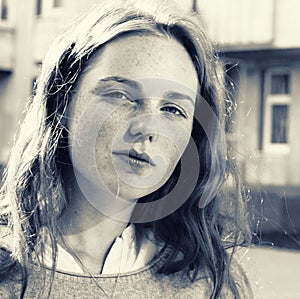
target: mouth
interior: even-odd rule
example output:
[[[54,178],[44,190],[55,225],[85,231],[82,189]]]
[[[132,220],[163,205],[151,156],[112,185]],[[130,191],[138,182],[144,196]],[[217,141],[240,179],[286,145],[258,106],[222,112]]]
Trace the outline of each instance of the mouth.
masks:
[[[136,150],[132,149],[128,150],[130,151],[117,151],[112,153],[118,155],[119,155],[127,159],[131,166],[141,166],[139,167],[148,166],[156,166],[150,157],[150,156],[145,153],[138,153]]]

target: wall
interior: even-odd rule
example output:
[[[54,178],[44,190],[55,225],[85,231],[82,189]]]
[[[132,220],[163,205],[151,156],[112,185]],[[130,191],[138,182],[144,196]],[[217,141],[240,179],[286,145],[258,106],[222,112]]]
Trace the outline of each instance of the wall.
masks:
[[[300,20],[299,16],[300,6],[300,1],[296,0],[203,0],[197,0],[198,11],[202,14],[206,21],[209,34],[213,40],[226,49],[231,48],[243,48],[270,47],[270,46],[278,48],[298,47],[300,44]]]
[[[6,25],[0,24],[0,47],[1,51],[0,58],[0,69],[3,70],[8,70],[8,71],[13,69],[14,55],[14,28]]]

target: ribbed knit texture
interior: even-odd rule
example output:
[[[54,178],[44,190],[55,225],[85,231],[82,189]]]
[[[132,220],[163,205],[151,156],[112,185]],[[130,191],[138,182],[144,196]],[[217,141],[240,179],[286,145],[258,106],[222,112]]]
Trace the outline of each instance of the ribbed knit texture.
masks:
[[[203,277],[192,284],[188,278],[183,278],[182,273],[167,275],[157,274],[157,270],[162,262],[162,258],[157,258],[149,265],[137,271],[119,275],[95,275],[92,277],[87,274],[68,273],[56,272],[51,291],[50,298],[64,299],[65,298],[90,298],[137,298],[141,299],[146,298],[192,298],[205,299],[209,298],[209,284],[207,279]],[[28,283],[28,288],[25,294],[25,299],[43,298],[47,298],[47,293],[49,286],[51,271],[46,269],[46,282],[44,292],[42,287],[43,283],[43,272],[37,265],[32,265]],[[15,281],[8,280],[0,285],[0,299],[19,298],[20,288],[21,284]]]

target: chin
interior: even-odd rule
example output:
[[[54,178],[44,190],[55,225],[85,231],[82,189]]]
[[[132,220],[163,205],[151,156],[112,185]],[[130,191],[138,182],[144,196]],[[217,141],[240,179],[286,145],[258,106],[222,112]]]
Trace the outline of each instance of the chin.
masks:
[[[123,188],[125,189],[119,191],[119,197],[121,197],[121,198],[129,201],[133,201],[145,196],[149,195],[150,194],[156,190],[150,189],[152,190],[140,189],[133,189],[130,187],[127,188]]]
[[[135,188],[131,186],[120,186],[119,193],[119,197],[121,197],[121,198],[129,201],[133,201],[143,197],[147,196],[156,191],[164,184],[160,184],[155,186],[149,187],[139,188]]]

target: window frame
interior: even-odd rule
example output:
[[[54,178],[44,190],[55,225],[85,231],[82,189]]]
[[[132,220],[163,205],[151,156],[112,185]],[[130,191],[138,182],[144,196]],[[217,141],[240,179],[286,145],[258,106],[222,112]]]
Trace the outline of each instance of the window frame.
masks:
[[[54,16],[57,14],[63,13],[62,12],[64,7],[64,3],[65,4],[63,0],[60,0],[59,3],[56,3],[56,0],[36,0],[36,4],[38,8],[38,2],[39,4],[39,9],[40,10],[36,9],[36,16],[39,17],[49,17]]]
[[[3,23],[7,23],[9,19],[9,8],[8,1],[6,0],[0,0],[0,14],[1,14],[0,18],[0,22]]]
[[[269,68],[265,74],[265,82],[264,86],[265,90],[264,101],[264,119],[263,144],[264,144],[263,148],[264,152],[278,154],[288,154],[290,151],[290,139],[289,134],[291,106],[292,102],[292,72],[290,68],[285,67]],[[288,111],[287,116],[287,133],[286,131],[287,139],[287,143],[272,143],[272,121],[273,113],[272,115],[273,107],[277,105],[282,105],[287,106]],[[271,94],[272,75],[288,75],[289,80],[288,85],[288,94]]]

